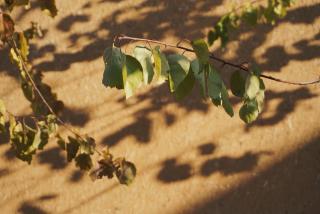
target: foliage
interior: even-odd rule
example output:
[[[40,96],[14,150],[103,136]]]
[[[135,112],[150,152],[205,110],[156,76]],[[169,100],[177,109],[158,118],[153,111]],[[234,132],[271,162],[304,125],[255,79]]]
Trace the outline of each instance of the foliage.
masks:
[[[225,48],[229,38],[230,31],[239,27],[243,24],[248,24],[253,26],[259,23],[265,23],[274,24],[276,19],[283,18],[286,14],[287,8],[293,4],[295,0],[268,0],[266,6],[260,5],[254,5],[256,1],[234,9],[230,12],[222,17],[208,34],[208,44],[202,39],[197,39],[190,42],[191,49],[177,45],[175,46],[162,43],[158,41],[123,36],[116,39],[120,40],[124,39],[136,41],[144,41],[150,43],[157,43],[195,53],[196,59],[189,59],[182,54],[172,54],[167,56],[160,51],[160,47],[156,46],[155,48],[138,46],[134,49],[132,56],[124,54],[119,47],[114,46],[106,49],[104,56],[105,68],[103,79],[103,84],[107,87],[112,87],[116,86],[119,89],[124,89],[127,98],[131,97],[138,88],[151,82],[152,78],[166,80],[170,90],[178,100],[185,98],[192,90],[196,81],[201,87],[200,93],[205,99],[209,98],[215,106],[222,106],[226,113],[231,117],[235,114],[230,103],[228,91],[226,85],[221,77],[221,71],[208,59],[213,59],[238,68],[231,76],[229,83],[231,91],[236,97],[239,97],[244,101],[239,113],[240,118],[246,123],[251,123],[257,119],[263,108],[265,86],[260,74],[262,73],[256,65],[246,68],[240,65],[235,65],[213,56],[209,51],[209,46],[213,44],[216,40],[220,39],[222,48]],[[247,72],[242,75],[239,70]],[[131,71],[129,74],[129,82],[127,70]]]
[[[244,24],[252,26],[262,23],[275,24],[276,20],[284,17],[295,0],[267,0],[266,5],[260,4],[255,1],[234,9],[222,17],[208,33],[207,42],[203,39],[197,39],[190,42],[190,48],[178,45],[170,45],[159,41],[125,36],[116,36],[115,41],[125,40],[147,42],[149,46],[136,46],[131,54],[122,53],[121,47],[114,44],[106,49],[103,55],[103,59],[105,66],[102,82],[105,86],[124,90],[126,98],[130,98],[143,86],[155,83],[164,83],[168,85],[169,90],[177,100],[185,99],[194,88],[197,83],[200,87],[199,95],[211,101],[215,106],[222,107],[229,116],[234,117],[234,111],[229,98],[228,86],[234,96],[242,99],[242,105],[239,111],[239,117],[246,123],[250,123],[256,120],[263,109],[265,94],[264,78],[279,82],[300,85],[318,83],[319,80],[307,83],[293,83],[265,75],[261,71],[257,65],[244,66],[231,63],[217,57],[210,52],[210,46],[219,39],[221,43],[221,48],[226,48],[230,33]],[[101,151],[97,147],[92,137],[80,134],[67,125],[59,116],[64,106],[48,84],[42,82],[42,73],[34,69],[29,62],[29,43],[31,39],[43,36],[43,32],[37,23],[32,22],[30,27],[22,31],[15,31],[15,23],[9,14],[17,7],[23,7],[29,9],[32,5],[29,0],[0,0],[0,32],[1,46],[8,46],[10,59],[18,68],[21,88],[25,97],[30,103],[33,114],[29,117],[30,121],[15,116],[6,109],[4,103],[0,98],[0,132],[7,132],[10,137],[10,143],[18,158],[30,164],[35,154],[46,146],[51,138],[55,138],[59,147],[66,152],[67,162],[73,162],[80,170],[89,171],[92,180],[117,177],[120,184],[130,185],[136,176],[136,168],[134,164],[124,158],[114,158],[107,147]],[[55,17],[58,13],[55,0],[35,0],[43,11],[51,17]],[[182,54],[165,54],[159,45],[170,47],[181,49],[195,54],[195,58],[190,59]],[[235,68],[227,84],[221,76],[222,68],[217,66],[216,61]],[[67,129],[70,133],[66,138],[59,135],[59,127]],[[155,43],[159,46],[151,47],[150,43]]]
[[[28,62],[29,48],[29,41],[36,37],[42,37],[43,33],[37,23],[32,22],[30,28],[20,32],[15,30],[15,25],[14,20],[10,17],[10,12],[18,6],[23,6],[28,9],[31,5],[29,0],[6,0],[0,3],[0,36],[2,43],[10,47],[9,55],[12,63],[16,65],[19,70],[19,76],[21,88],[26,99],[30,102],[33,115],[31,116],[32,122],[26,122],[25,118],[18,118],[6,110],[4,103],[0,98],[0,131],[9,133],[10,139],[10,143],[16,155],[16,157],[30,164],[34,156],[39,150],[43,150],[48,143],[50,138],[55,138],[59,147],[65,151],[68,162],[74,161],[76,166],[80,169],[86,171],[93,170],[90,175],[100,180],[105,174],[105,162],[108,162],[108,166],[111,170],[108,177],[109,179],[114,173],[121,184],[129,185],[133,181],[136,174],[136,169],[134,165],[123,158],[118,158],[113,161],[109,156],[113,156],[109,153],[108,158],[96,148],[95,140],[88,136],[83,136],[79,134],[66,124],[59,118],[59,114],[64,106],[62,101],[58,99],[56,95],[48,84],[42,82],[42,73],[33,69],[31,64]],[[134,65],[139,65],[133,57],[131,61],[127,59],[127,83],[125,86],[128,91],[133,90],[131,82],[134,82]],[[55,4],[55,0],[39,0],[38,2],[44,12],[53,17],[57,15],[57,9]],[[71,135],[67,136],[67,140],[58,134],[58,130],[59,126],[63,126],[71,132]],[[98,163],[98,169],[103,169],[96,175],[97,169],[94,169],[94,155],[100,156]],[[9,120],[9,125],[5,122]]]
[[[232,117],[234,113],[229,97],[226,85],[222,79],[219,71],[209,60],[210,55],[208,46],[204,40],[199,39],[192,42],[193,51],[195,52],[196,58],[192,60],[183,55],[177,54],[171,54],[167,56],[160,50],[159,45],[151,50],[147,47],[137,46],[134,50],[133,56],[124,54],[119,47],[115,47],[107,48],[104,55],[105,69],[103,77],[103,84],[107,87],[116,87],[119,89],[124,89],[127,98],[131,97],[138,88],[151,82],[150,77],[155,81],[159,79],[165,80],[170,90],[179,101],[189,95],[193,88],[196,81],[201,87],[200,94],[205,98],[209,98],[215,106],[222,106],[226,113]],[[237,69],[231,77],[230,86],[235,96],[241,97],[243,101],[243,105],[240,112],[240,117],[244,122],[249,123],[257,119],[258,114],[261,113],[264,99],[264,85],[263,81],[260,77],[260,71],[254,66],[246,76],[245,81]],[[251,111],[245,110],[249,104]],[[160,70],[164,66],[164,71]],[[160,75],[164,73],[167,75]]]
[[[223,46],[224,48],[229,40],[230,31],[235,29],[239,27],[244,24],[251,25],[249,26],[254,26],[260,23],[266,23],[274,25],[277,19],[285,17],[287,10],[296,0],[268,0],[266,6],[260,5],[254,5],[254,3],[249,3],[242,7],[233,9],[232,11],[222,17],[217,23],[212,30],[209,31],[208,36],[208,42],[211,46],[216,40],[220,39],[222,48]]]

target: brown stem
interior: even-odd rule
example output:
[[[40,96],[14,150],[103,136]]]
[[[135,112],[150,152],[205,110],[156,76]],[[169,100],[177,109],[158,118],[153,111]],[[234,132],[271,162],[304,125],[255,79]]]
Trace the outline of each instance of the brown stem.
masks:
[[[18,48],[17,47],[16,43],[12,37],[11,38],[9,44],[13,49],[15,53],[18,57],[22,65],[22,67],[31,83],[34,89],[40,97],[43,102],[46,106],[50,112],[52,114],[57,118],[58,122],[68,130],[78,137],[84,140],[84,138],[78,133],[66,124],[53,110],[46,100],[37,86],[29,72],[29,70],[26,65],[24,61]],[[99,151],[98,154],[100,154]]]
[[[191,52],[194,53],[193,49],[181,46],[178,44],[176,45],[170,44],[160,41],[149,39],[140,38],[132,37],[124,35],[120,35],[115,37],[114,42],[119,41],[125,40],[147,42],[162,45],[165,47],[169,47],[183,50],[187,52]],[[294,82],[286,80],[283,80],[269,75],[261,74],[260,77],[274,81],[287,84],[296,85],[308,85],[320,83],[320,79],[315,80],[306,82]],[[236,68],[246,72],[250,72],[249,68],[246,67],[242,65],[236,64],[229,62],[217,57],[212,53],[210,53],[210,57],[211,59],[221,63],[224,65],[228,65],[228,66]]]

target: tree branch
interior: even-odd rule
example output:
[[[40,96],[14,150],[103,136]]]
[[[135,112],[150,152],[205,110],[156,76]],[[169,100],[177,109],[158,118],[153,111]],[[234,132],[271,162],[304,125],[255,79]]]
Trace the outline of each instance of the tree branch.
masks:
[[[114,43],[118,41],[128,40],[129,41],[138,41],[152,43],[162,45],[166,48],[169,47],[184,50],[184,51],[194,53],[193,49],[178,45],[180,44],[175,45],[166,43],[161,41],[149,39],[140,38],[127,36],[125,35],[119,35],[114,38]],[[310,81],[306,82],[294,82],[286,80],[283,80],[269,75],[261,74],[260,77],[274,81],[287,84],[296,85],[308,85],[320,83],[320,79]],[[222,63],[224,65],[228,65],[228,66],[236,68],[246,72],[250,72],[249,68],[246,67],[241,64],[237,64],[230,62],[224,60],[218,57],[217,57],[212,53],[211,52],[210,57],[210,58],[215,61]]]

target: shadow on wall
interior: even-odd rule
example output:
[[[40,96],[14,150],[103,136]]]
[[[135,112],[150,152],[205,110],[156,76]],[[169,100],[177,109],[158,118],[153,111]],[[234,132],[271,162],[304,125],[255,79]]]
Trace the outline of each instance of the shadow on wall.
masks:
[[[205,200],[197,202],[194,204],[192,209],[184,212],[190,214],[197,213],[206,214],[213,213],[228,214],[232,213],[245,214],[257,213],[262,214],[299,214],[303,213],[314,214],[319,213],[320,209],[320,146],[320,139],[319,137],[306,144],[303,148],[299,149],[280,162],[275,164],[265,171],[261,173],[256,177],[223,194],[216,199],[214,195]]]
[[[37,206],[36,204],[44,203],[47,201],[54,199],[58,197],[58,195],[54,194],[47,194],[49,195],[44,195],[32,201],[26,201],[21,204],[17,211],[22,214],[45,214],[50,213],[52,212],[48,212]]]
[[[138,143],[146,144],[150,142],[152,133],[152,126],[154,122],[151,116],[154,112],[157,112],[163,114],[166,124],[168,127],[172,125],[176,122],[176,116],[170,112],[166,111],[166,107],[171,104],[175,104],[179,108],[185,110],[186,114],[189,114],[194,111],[204,113],[204,114],[208,112],[210,106],[203,102],[202,98],[198,94],[199,88],[195,87],[189,99],[177,102],[173,96],[169,96],[168,92],[167,85],[163,84],[161,86],[153,88],[146,93],[136,96],[136,101],[132,104],[127,104],[124,99],[119,99],[118,101],[122,106],[124,108],[128,109],[139,103],[146,101],[150,103],[147,107],[135,111],[131,114],[134,116],[134,122],[110,134],[103,139],[102,143],[110,146],[114,146],[122,141],[121,140],[129,136],[133,136]]]
[[[209,159],[205,159],[201,164],[199,171],[193,167],[193,163],[188,162],[184,163],[179,163],[179,158],[172,158],[165,160],[162,164],[162,168],[159,172],[157,176],[158,180],[164,183],[170,183],[175,182],[184,181],[194,176],[202,176],[206,177],[210,176],[215,173],[219,173],[225,176],[231,175],[239,173],[248,172],[252,171],[256,167],[261,156],[266,155],[272,155],[272,153],[267,151],[263,151],[259,152],[247,152],[239,157],[232,157],[228,156],[214,157]],[[207,143],[199,146],[198,148],[200,156],[212,156],[216,147],[213,143]]]
[[[90,9],[98,4],[100,8],[119,3],[119,1],[96,1],[84,4],[82,9],[83,14],[66,16],[55,26],[58,30],[67,34],[72,45],[81,45],[80,41],[84,38],[93,41],[83,46],[81,50],[73,52],[58,52],[55,45],[49,44],[38,48],[34,46],[31,47],[31,58],[35,59],[42,58],[49,54],[54,55],[52,60],[45,60],[36,65],[37,69],[45,71],[56,71],[63,72],[70,68],[73,63],[78,63],[92,61],[101,57],[105,47],[111,44],[113,36],[121,33],[136,36],[158,39],[164,39],[169,31],[176,37],[192,39],[205,36],[201,30],[214,24],[220,17],[207,13],[215,7],[222,4],[222,0],[214,1],[209,0],[201,1],[193,1],[177,0],[167,1],[152,0],[144,1],[138,5],[117,9],[110,14],[102,18],[96,29],[85,33],[69,32],[76,24],[84,27],[89,24],[92,18]],[[195,111],[205,113],[209,111],[210,105],[203,103],[195,87],[190,98],[179,103],[168,93],[167,86],[163,85],[151,89],[148,93],[136,96],[137,102],[150,101],[148,107],[134,111],[134,122],[104,137],[102,143],[113,147],[129,136],[133,136],[139,143],[146,144],[151,141],[153,121],[150,114],[157,112],[163,114],[167,126],[174,124],[177,119],[175,115],[166,111],[166,106],[173,103],[188,113]],[[320,3],[288,11],[287,17],[274,26],[258,26],[254,28],[245,27],[234,33],[233,40],[238,39],[241,34],[252,32],[248,39],[241,40],[236,51],[236,58],[230,60],[235,62],[252,61],[254,51],[266,41],[268,35],[274,28],[283,23],[300,24],[313,24],[319,16]],[[263,56],[267,61],[262,66],[264,70],[270,70],[278,71],[288,63],[290,59],[301,61],[307,61],[319,56],[319,46],[313,43],[319,39],[319,32],[310,40],[303,39],[294,45],[298,52],[291,54],[285,52],[284,47],[277,45],[266,50]],[[281,99],[276,112],[273,116],[266,118],[262,117],[257,122],[247,126],[247,130],[253,126],[270,126],[282,121],[289,113],[293,112],[297,103],[315,96],[306,88],[301,88],[296,90],[278,93],[271,91],[267,91],[265,112],[268,110],[269,101],[273,99]],[[88,112],[66,108],[62,118],[73,125],[84,126],[90,118]],[[51,149],[49,157],[40,156],[40,162],[47,164],[53,169],[60,169],[66,166],[64,162],[54,160],[63,157],[55,149]],[[5,63],[0,63],[0,72],[6,72],[14,77],[16,73],[14,67]],[[122,16],[132,10],[142,14],[139,18],[126,19],[119,21]],[[189,177],[188,165],[179,166],[182,174],[181,178],[185,179]],[[176,168],[178,163],[173,159],[167,161],[164,165],[166,169]],[[214,163],[228,164],[233,161],[225,158],[221,160],[213,160]],[[82,176],[75,171],[70,180],[77,181]],[[131,108],[123,99],[117,100],[125,108]],[[0,50],[0,58],[8,56],[3,52],[9,50]],[[252,157],[254,164],[255,154],[248,154],[242,158]],[[107,33],[107,37],[100,37],[98,32]],[[205,171],[219,171],[207,167]],[[222,56],[226,53],[218,51],[217,55]],[[233,99],[233,105],[241,101]],[[21,14],[18,18],[22,18],[27,12]],[[12,157],[12,153],[8,152],[7,157]],[[9,63],[9,58],[4,61]]]

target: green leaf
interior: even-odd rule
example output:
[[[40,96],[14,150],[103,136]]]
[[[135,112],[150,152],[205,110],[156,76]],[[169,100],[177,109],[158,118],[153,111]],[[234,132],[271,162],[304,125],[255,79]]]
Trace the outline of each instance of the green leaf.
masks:
[[[113,48],[107,48],[104,53],[103,60],[104,58],[105,68],[103,76],[103,84],[107,87],[115,87],[118,89],[123,89],[124,87],[122,73],[122,68],[125,62],[125,56],[121,51],[120,49],[116,47],[111,47]]]
[[[264,103],[265,93],[265,86],[263,81],[260,77],[259,79],[259,83],[260,83],[259,87],[260,89],[256,96],[255,100],[256,98],[256,100],[259,112],[259,113],[262,112]]]
[[[225,86],[223,84],[221,91],[222,105],[227,114],[231,117],[233,117],[234,116],[234,112],[231,104],[229,100],[229,97],[228,92]]]
[[[191,68],[195,78],[198,82],[200,85],[201,89],[201,93],[202,97],[204,97],[206,96],[205,79],[205,72],[203,72],[203,70],[206,66],[200,66],[199,61],[198,59],[194,59],[191,63]],[[200,70],[201,68],[202,70]]]
[[[261,88],[257,94],[256,99],[256,100],[259,113],[262,112],[263,108],[265,95],[264,90],[261,90]]]
[[[69,139],[69,143],[67,143],[66,148],[67,154],[67,158],[68,162],[72,161],[76,156],[79,149],[80,145],[79,139],[74,138],[69,136],[68,139]]]
[[[260,82],[259,78],[255,75],[251,74],[253,75],[249,75],[247,78],[245,86],[245,94],[250,100],[255,98],[260,89]]]
[[[275,1],[271,0],[268,0],[268,5],[266,9],[264,9],[263,14],[267,23],[271,23],[273,26],[275,23],[275,22],[277,15],[274,10],[275,6]]]
[[[230,18],[232,14],[233,13],[229,13],[229,14],[224,15],[215,26],[215,30],[217,34],[221,41],[221,47],[224,48],[229,40],[229,28],[233,26],[231,24],[231,20]]]
[[[168,60],[170,68],[169,75],[169,81],[170,91],[173,92],[178,89],[179,86],[187,76],[190,69],[190,61],[184,56],[176,54],[173,54],[168,56]]]
[[[138,46],[134,48],[134,56],[140,63],[142,67],[143,73],[144,82],[146,85],[150,83],[152,80],[154,74],[153,70],[152,59],[152,53],[149,48]]]
[[[89,154],[82,153],[82,154],[77,155],[76,159],[75,157],[76,166],[80,168],[81,170],[85,170],[87,171],[91,169],[93,165],[91,157]]]
[[[208,94],[211,99],[215,100],[219,100],[220,106],[222,103],[221,91],[223,86],[223,82],[218,72],[210,65],[206,68],[209,69],[208,76]]]
[[[124,160],[120,163],[120,167],[116,170],[116,175],[118,179],[120,184],[130,185],[134,180],[136,176],[136,168],[134,164],[128,161]]]
[[[199,60],[199,62],[203,64],[207,64],[209,60],[209,57],[210,53],[208,47],[208,46],[204,40],[202,39],[197,39],[199,40],[195,40],[191,43],[196,55]]]
[[[192,90],[194,86],[195,80],[195,79],[194,75],[192,71],[189,71],[187,76],[186,77],[174,92],[174,94],[177,100],[181,100],[187,96]]]
[[[155,66],[154,67],[156,80],[159,82],[162,82],[168,79],[168,77],[169,65],[165,55],[160,51],[160,47],[158,46],[156,46],[152,51]]]
[[[218,33],[216,31],[212,30],[210,30],[207,37],[208,37],[208,43],[210,46],[213,45],[214,41],[216,41],[219,37]]]
[[[245,92],[245,80],[241,74],[241,72],[237,70],[238,71],[233,72],[233,73],[230,80],[230,87],[233,94],[238,97],[243,97]]]
[[[57,15],[58,11],[57,9],[55,0],[37,0],[40,1],[40,5],[42,10],[47,14],[52,17],[55,17]]]
[[[133,95],[138,88],[142,85],[143,81],[143,73],[142,68],[138,60],[133,57],[129,55],[126,55],[126,58],[125,63],[122,69],[122,74],[123,78],[124,88],[126,96],[127,99]]]
[[[255,25],[257,24],[259,17],[259,12],[258,8],[254,8],[251,6],[250,6],[246,8],[245,9],[242,14],[242,19],[247,23],[254,26]]]
[[[274,9],[275,14],[277,14],[279,18],[282,18],[286,16],[287,12],[286,7],[282,4],[278,4]]]
[[[253,64],[250,70],[250,72],[259,77],[260,76],[262,71],[261,70],[256,64]]]
[[[239,112],[239,115],[242,120],[246,123],[250,123],[257,119],[257,118],[259,114],[258,106],[256,101],[254,100],[246,102],[245,102],[243,106],[241,108]]]
[[[232,117],[234,114],[232,106],[229,100],[229,95],[224,83],[221,78],[217,70],[210,65],[207,66],[208,72],[208,94],[212,101],[216,106],[218,106],[222,105],[227,114]]]

